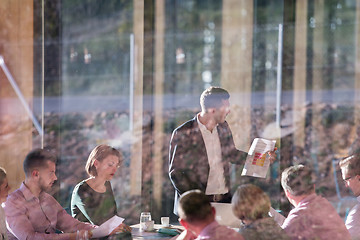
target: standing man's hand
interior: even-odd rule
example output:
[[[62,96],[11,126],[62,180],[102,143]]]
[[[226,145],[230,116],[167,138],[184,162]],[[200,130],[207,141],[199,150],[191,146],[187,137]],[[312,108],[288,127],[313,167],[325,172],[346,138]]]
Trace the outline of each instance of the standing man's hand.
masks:
[[[267,153],[269,157],[270,162],[271,164],[275,162],[277,158],[277,152],[276,154],[277,148],[276,146],[273,151],[268,151]]]

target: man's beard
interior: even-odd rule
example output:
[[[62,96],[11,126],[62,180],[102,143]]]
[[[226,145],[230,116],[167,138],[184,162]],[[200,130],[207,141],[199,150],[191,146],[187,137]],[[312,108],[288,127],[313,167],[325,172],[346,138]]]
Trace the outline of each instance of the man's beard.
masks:
[[[40,187],[41,191],[46,192],[47,192],[51,191],[52,187],[52,183],[51,185],[47,184],[49,185],[46,185],[42,183],[42,179],[40,179]]]

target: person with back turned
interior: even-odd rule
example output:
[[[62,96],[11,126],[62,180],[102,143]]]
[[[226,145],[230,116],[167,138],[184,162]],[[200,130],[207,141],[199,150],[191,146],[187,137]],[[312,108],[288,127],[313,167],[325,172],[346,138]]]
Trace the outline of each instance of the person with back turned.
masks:
[[[220,225],[215,219],[215,208],[211,206],[209,199],[204,193],[199,190],[192,190],[184,193],[180,198],[178,208],[179,220],[186,230],[179,236],[172,239],[181,240],[194,240],[192,239],[200,240],[204,239],[209,240],[221,240],[225,239],[230,240],[241,240],[245,239],[239,233],[232,229],[225,226]]]
[[[260,188],[252,184],[245,184],[238,187],[232,199],[232,208],[234,215],[241,220],[243,225],[239,232],[243,235],[246,240],[256,240],[260,239],[265,240],[290,240],[290,238],[274,219],[269,216],[271,204],[270,200],[266,193]]]
[[[329,201],[315,193],[315,187],[311,169],[303,165],[297,165],[288,168],[283,171],[281,178],[281,183],[284,190],[285,194],[289,201],[295,208],[290,212],[282,225],[282,227],[285,231],[293,240],[302,239],[346,240],[351,239],[350,235],[343,221]]]

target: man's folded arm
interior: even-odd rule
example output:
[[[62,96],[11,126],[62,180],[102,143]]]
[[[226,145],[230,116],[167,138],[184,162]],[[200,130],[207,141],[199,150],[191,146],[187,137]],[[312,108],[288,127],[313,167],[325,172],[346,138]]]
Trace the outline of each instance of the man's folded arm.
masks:
[[[78,220],[69,215],[64,209],[60,209],[62,210],[58,212],[57,224],[57,228],[62,231],[65,232],[75,232],[78,230],[91,230],[98,227],[89,223],[85,223]]]
[[[71,234],[69,233],[60,234],[52,233],[46,234],[48,233],[40,233],[35,231],[29,219],[26,214],[26,208],[14,204],[7,200],[6,205],[6,220],[8,224],[10,232],[16,236],[20,240],[26,239],[39,240],[44,240],[48,239],[57,240],[66,240],[70,239]]]

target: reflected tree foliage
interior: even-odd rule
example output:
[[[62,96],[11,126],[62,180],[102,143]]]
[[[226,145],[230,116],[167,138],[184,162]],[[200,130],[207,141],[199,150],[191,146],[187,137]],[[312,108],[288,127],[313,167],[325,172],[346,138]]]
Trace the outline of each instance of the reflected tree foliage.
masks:
[[[235,177],[236,184],[250,182],[255,183],[270,194],[274,207],[281,207],[285,213],[291,209],[280,188],[279,181],[281,170],[290,165],[300,163],[311,165],[318,176],[318,189],[325,196],[336,200],[333,173],[331,162],[359,149],[359,132],[354,120],[355,110],[354,101],[344,100],[344,95],[354,97],[355,75],[356,1],[343,1],[329,0],[319,7],[314,1],[308,1],[306,29],[307,33],[306,54],[306,65],[303,70],[306,74],[305,102],[300,111],[304,111],[304,137],[302,146],[293,145],[298,122],[296,118],[292,97],[284,98],[285,93],[294,94],[294,54],[297,50],[294,35],[296,1],[276,1],[254,0],[253,34],[253,53],[252,72],[251,139],[256,137],[275,121],[275,104],[269,103],[275,98],[277,70],[278,39],[279,23],[284,25],[284,40],[283,44],[281,117],[283,130],[287,127],[294,129],[276,140],[281,143],[278,162],[272,167],[269,178],[264,181]],[[133,2],[124,0],[67,0],[59,1],[45,0],[44,34],[42,30],[42,1],[34,0],[34,40],[35,96],[41,96],[42,54],[42,40],[45,45],[45,95],[49,97],[86,96],[129,96],[130,54],[130,36],[133,31]],[[172,102],[171,106],[176,106],[180,101],[200,94],[208,85],[221,85],[222,7],[222,1],[169,0],[165,2],[164,71],[164,101]],[[120,145],[127,160],[118,181],[129,182],[130,145],[132,140],[129,136],[129,109],[109,112],[99,110],[91,112],[65,113],[66,107],[59,104],[58,111],[45,114],[46,145],[59,150],[62,156],[61,164],[76,170],[76,174],[72,174],[64,168],[60,168],[65,187],[60,196],[65,206],[72,187],[84,176],[83,166],[89,151],[96,143],[103,141],[111,142]],[[173,191],[167,176],[168,146],[172,130],[198,113],[199,107],[190,106],[163,110],[164,128],[162,153],[163,165],[163,214],[169,215],[172,210]],[[144,52],[144,94],[151,97],[154,90],[154,42],[156,38],[154,26],[154,11],[155,1],[145,1]],[[146,170],[151,169],[154,115],[151,109],[145,109],[142,139]],[[129,187],[114,183],[114,188],[118,193],[118,200],[124,204],[120,211],[135,223],[138,219],[136,210],[139,198],[126,196]],[[151,182],[151,171],[144,171],[144,178]],[[233,174],[240,176],[242,168],[236,168]],[[346,189],[340,187],[341,194],[348,194]],[[320,9],[323,13],[321,20],[317,19]],[[338,94],[338,90],[345,90],[347,94]],[[38,136],[34,136],[34,142],[39,142]],[[151,188],[148,193],[151,199]],[[233,106],[238,109],[243,106]]]

